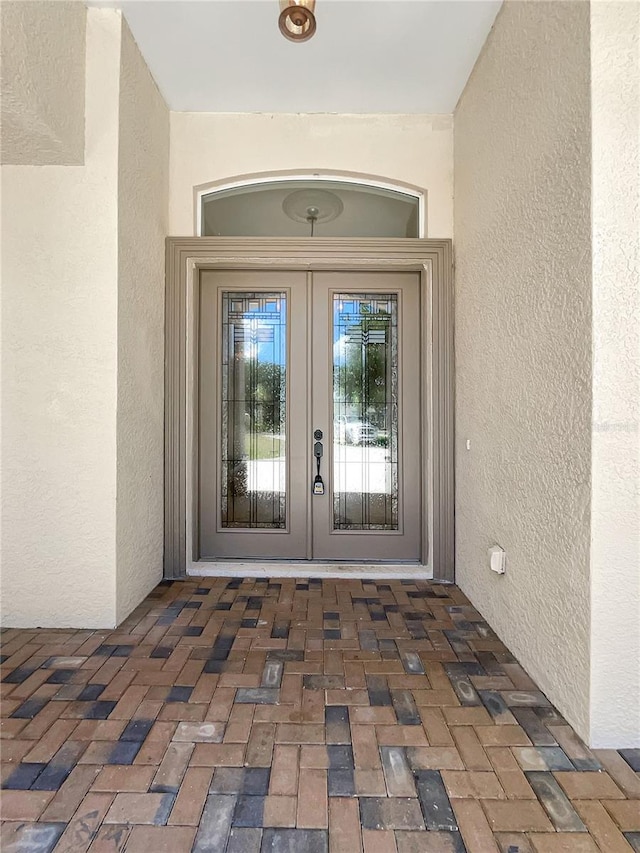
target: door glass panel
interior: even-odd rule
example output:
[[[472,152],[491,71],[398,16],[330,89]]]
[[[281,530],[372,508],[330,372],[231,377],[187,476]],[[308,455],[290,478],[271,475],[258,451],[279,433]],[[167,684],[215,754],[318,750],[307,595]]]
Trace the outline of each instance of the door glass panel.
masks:
[[[333,417],[334,427],[333,530],[398,530],[398,299],[397,294],[370,293],[364,294],[334,293],[333,298]]]
[[[286,294],[281,292],[249,292],[229,291],[222,294],[222,352],[221,451],[222,470],[221,483],[221,524],[222,528],[281,529],[286,526],[286,401],[287,311]]]

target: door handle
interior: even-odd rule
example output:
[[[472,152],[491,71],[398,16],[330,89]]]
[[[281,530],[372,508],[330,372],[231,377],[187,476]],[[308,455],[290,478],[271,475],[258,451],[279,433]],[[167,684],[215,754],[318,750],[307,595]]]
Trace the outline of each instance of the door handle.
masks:
[[[323,434],[321,430],[314,430],[314,437],[315,441],[313,449],[314,455],[316,462],[316,475],[313,482],[312,491],[312,495],[324,495],[325,489],[323,481],[320,473],[321,465],[321,459],[323,455],[323,447],[321,439],[323,438]]]

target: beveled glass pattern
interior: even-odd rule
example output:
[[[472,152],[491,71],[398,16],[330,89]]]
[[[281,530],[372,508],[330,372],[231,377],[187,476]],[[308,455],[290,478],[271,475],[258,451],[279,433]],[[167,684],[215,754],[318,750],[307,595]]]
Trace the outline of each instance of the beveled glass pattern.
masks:
[[[221,439],[222,461],[221,490],[221,524],[223,528],[280,529],[286,527],[286,397],[287,315],[286,294],[277,292],[247,292],[229,291],[222,295],[222,362]]]
[[[334,429],[333,530],[398,530],[398,294],[357,294],[341,293],[333,295],[333,415]]]

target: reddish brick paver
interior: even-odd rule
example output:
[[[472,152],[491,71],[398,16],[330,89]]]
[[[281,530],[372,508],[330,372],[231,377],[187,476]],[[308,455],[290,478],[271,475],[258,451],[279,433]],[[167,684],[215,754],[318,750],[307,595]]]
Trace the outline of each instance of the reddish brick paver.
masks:
[[[116,631],[10,630],[2,631],[1,696],[2,819],[0,841],[3,853],[378,853],[562,853],[631,853],[640,851],[640,750],[588,750],[456,587],[423,581],[380,581],[217,578],[161,583]]]

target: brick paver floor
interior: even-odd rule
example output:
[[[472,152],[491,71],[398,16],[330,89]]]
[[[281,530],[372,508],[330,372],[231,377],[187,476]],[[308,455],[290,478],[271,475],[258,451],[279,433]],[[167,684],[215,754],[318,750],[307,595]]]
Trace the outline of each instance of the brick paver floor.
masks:
[[[219,579],[198,579],[160,584],[117,631],[7,630],[2,634],[2,852],[90,853],[322,853],[574,853],[640,851],[640,750],[589,751],[455,586],[413,581]]]

